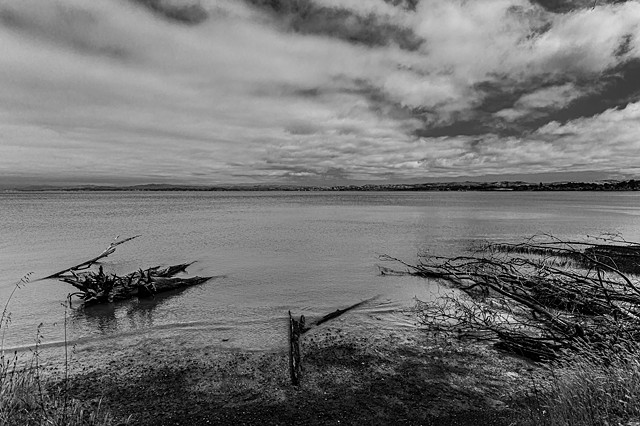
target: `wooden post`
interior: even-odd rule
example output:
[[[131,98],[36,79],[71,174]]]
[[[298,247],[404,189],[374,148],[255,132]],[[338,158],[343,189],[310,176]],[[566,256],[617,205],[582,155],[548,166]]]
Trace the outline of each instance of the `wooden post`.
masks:
[[[305,317],[302,315],[299,320],[294,319],[289,310],[289,344],[290,348],[289,353],[289,358],[291,381],[294,386],[298,386],[300,382],[301,373],[300,337],[305,329]]]
[[[291,381],[294,386],[298,386],[300,382],[300,378],[302,374],[301,365],[300,336],[309,331],[312,327],[307,327],[304,315],[301,315],[299,320],[296,320],[291,314],[289,310],[289,358]],[[340,316],[347,312],[360,306],[376,298],[374,297],[360,302],[343,309],[339,309],[324,316],[315,322],[312,326],[317,326]]]

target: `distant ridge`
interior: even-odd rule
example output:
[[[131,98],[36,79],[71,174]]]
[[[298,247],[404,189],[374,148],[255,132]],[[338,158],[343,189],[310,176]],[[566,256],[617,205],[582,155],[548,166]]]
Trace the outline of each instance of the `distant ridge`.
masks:
[[[81,191],[95,192],[100,191],[213,191],[636,191],[640,190],[640,180],[630,179],[632,180],[606,180],[594,182],[574,182],[532,183],[520,181],[478,182],[471,181],[459,182],[404,184],[375,184],[324,186],[307,186],[282,184],[230,185],[203,186],[191,185],[156,184],[157,183],[126,186],[95,185],[60,186],[40,185],[34,185],[18,188],[13,188],[8,191],[64,191],[68,192]]]

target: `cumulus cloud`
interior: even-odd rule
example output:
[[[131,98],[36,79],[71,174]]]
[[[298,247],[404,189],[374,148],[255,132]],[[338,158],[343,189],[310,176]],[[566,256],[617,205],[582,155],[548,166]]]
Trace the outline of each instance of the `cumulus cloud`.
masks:
[[[605,111],[617,97],[589,115],[546,124],[584,98],[608,94],[603,75],[613,80],[619,69],[640,56],[640,4],[633,2],[555,13],[525,0],[423,0],[415,4],[376,0],[304,0],[274,2],[221,0],[147,2],[123,0],[0,0],[0,172],[6,175],[89,177],[129,176],[132,181],[167,181],[196,183],[379,180],[400,180],[453,175],[552,171],[558,168],[581,167],[576,157],[590,151],[603,154],[595,136],[578,135],[574,127],[606,121],[630,107]],[[197,3],[207,18],[189,24],[159,11],[158,7],[188,7]],[[605,152],[621,159],[625,150],[638,149],[621,127],[615,150]]]

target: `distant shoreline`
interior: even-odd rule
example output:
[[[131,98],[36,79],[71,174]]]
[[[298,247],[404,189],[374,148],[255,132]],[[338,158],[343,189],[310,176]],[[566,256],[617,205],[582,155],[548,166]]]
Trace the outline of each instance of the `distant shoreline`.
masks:
[[[535,183],[516,181],[482,182],[459,182],[404,184],[379,184],[320,186],[273,185],[235,185],[201,186],[153,184],[125,186],[91,185],[65,186],[30,186],[19,188],[4,189],[4,192],[81,192],[132,191],[163,192],[180,191],[203,192],[276,191],[306,192],[351,191],[371,192],[394,191],[534,191],[640,191],[640,180],[631,179],[620,181],[613,180],[594,182],[571,182]]]

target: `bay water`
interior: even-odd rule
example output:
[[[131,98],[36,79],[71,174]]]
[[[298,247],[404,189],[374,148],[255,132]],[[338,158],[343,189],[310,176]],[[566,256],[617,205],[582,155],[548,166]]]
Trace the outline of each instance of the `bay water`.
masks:
[[[110,340],[147,336],[187,336],[195,341],[217,342],[222,349],[271,350],[286,346],[286,312],[314,318],[372,297],[372,301],[348,315],[357,315],[363,324],[377,323],[400,327],[410,325],[414,318],[406,312],[418,299],[436,298],[441,288],[433,282],[409,277],[381,275],[377,267],[381,253],[415,263],[419,254],[446,255],[462,254],[480,240],[515,242],[540,232],[571,239],[616,232],[631,241],[640,241],[640,193],[610,192],[8,192],[0,193],[0,302],[3,307],[20,278],[31,271],[30,282],[16,290],[8,307],[11,323],[3,329],[3,348],[28,348],[40,332],[43,345],[62,345],[65,339],[71,344],[107,345]],[[142,268],[196,261],[188,270],[190,275],[217,276],[209,282],[176,293],[84,309],[77,301],[68,309],[63,305],[74,287],[59,281],[37,279],[96,256],[117,236],[123,238],[140,234],[139,238],[121,245],[102,263],[106,272],[125,273]]]

